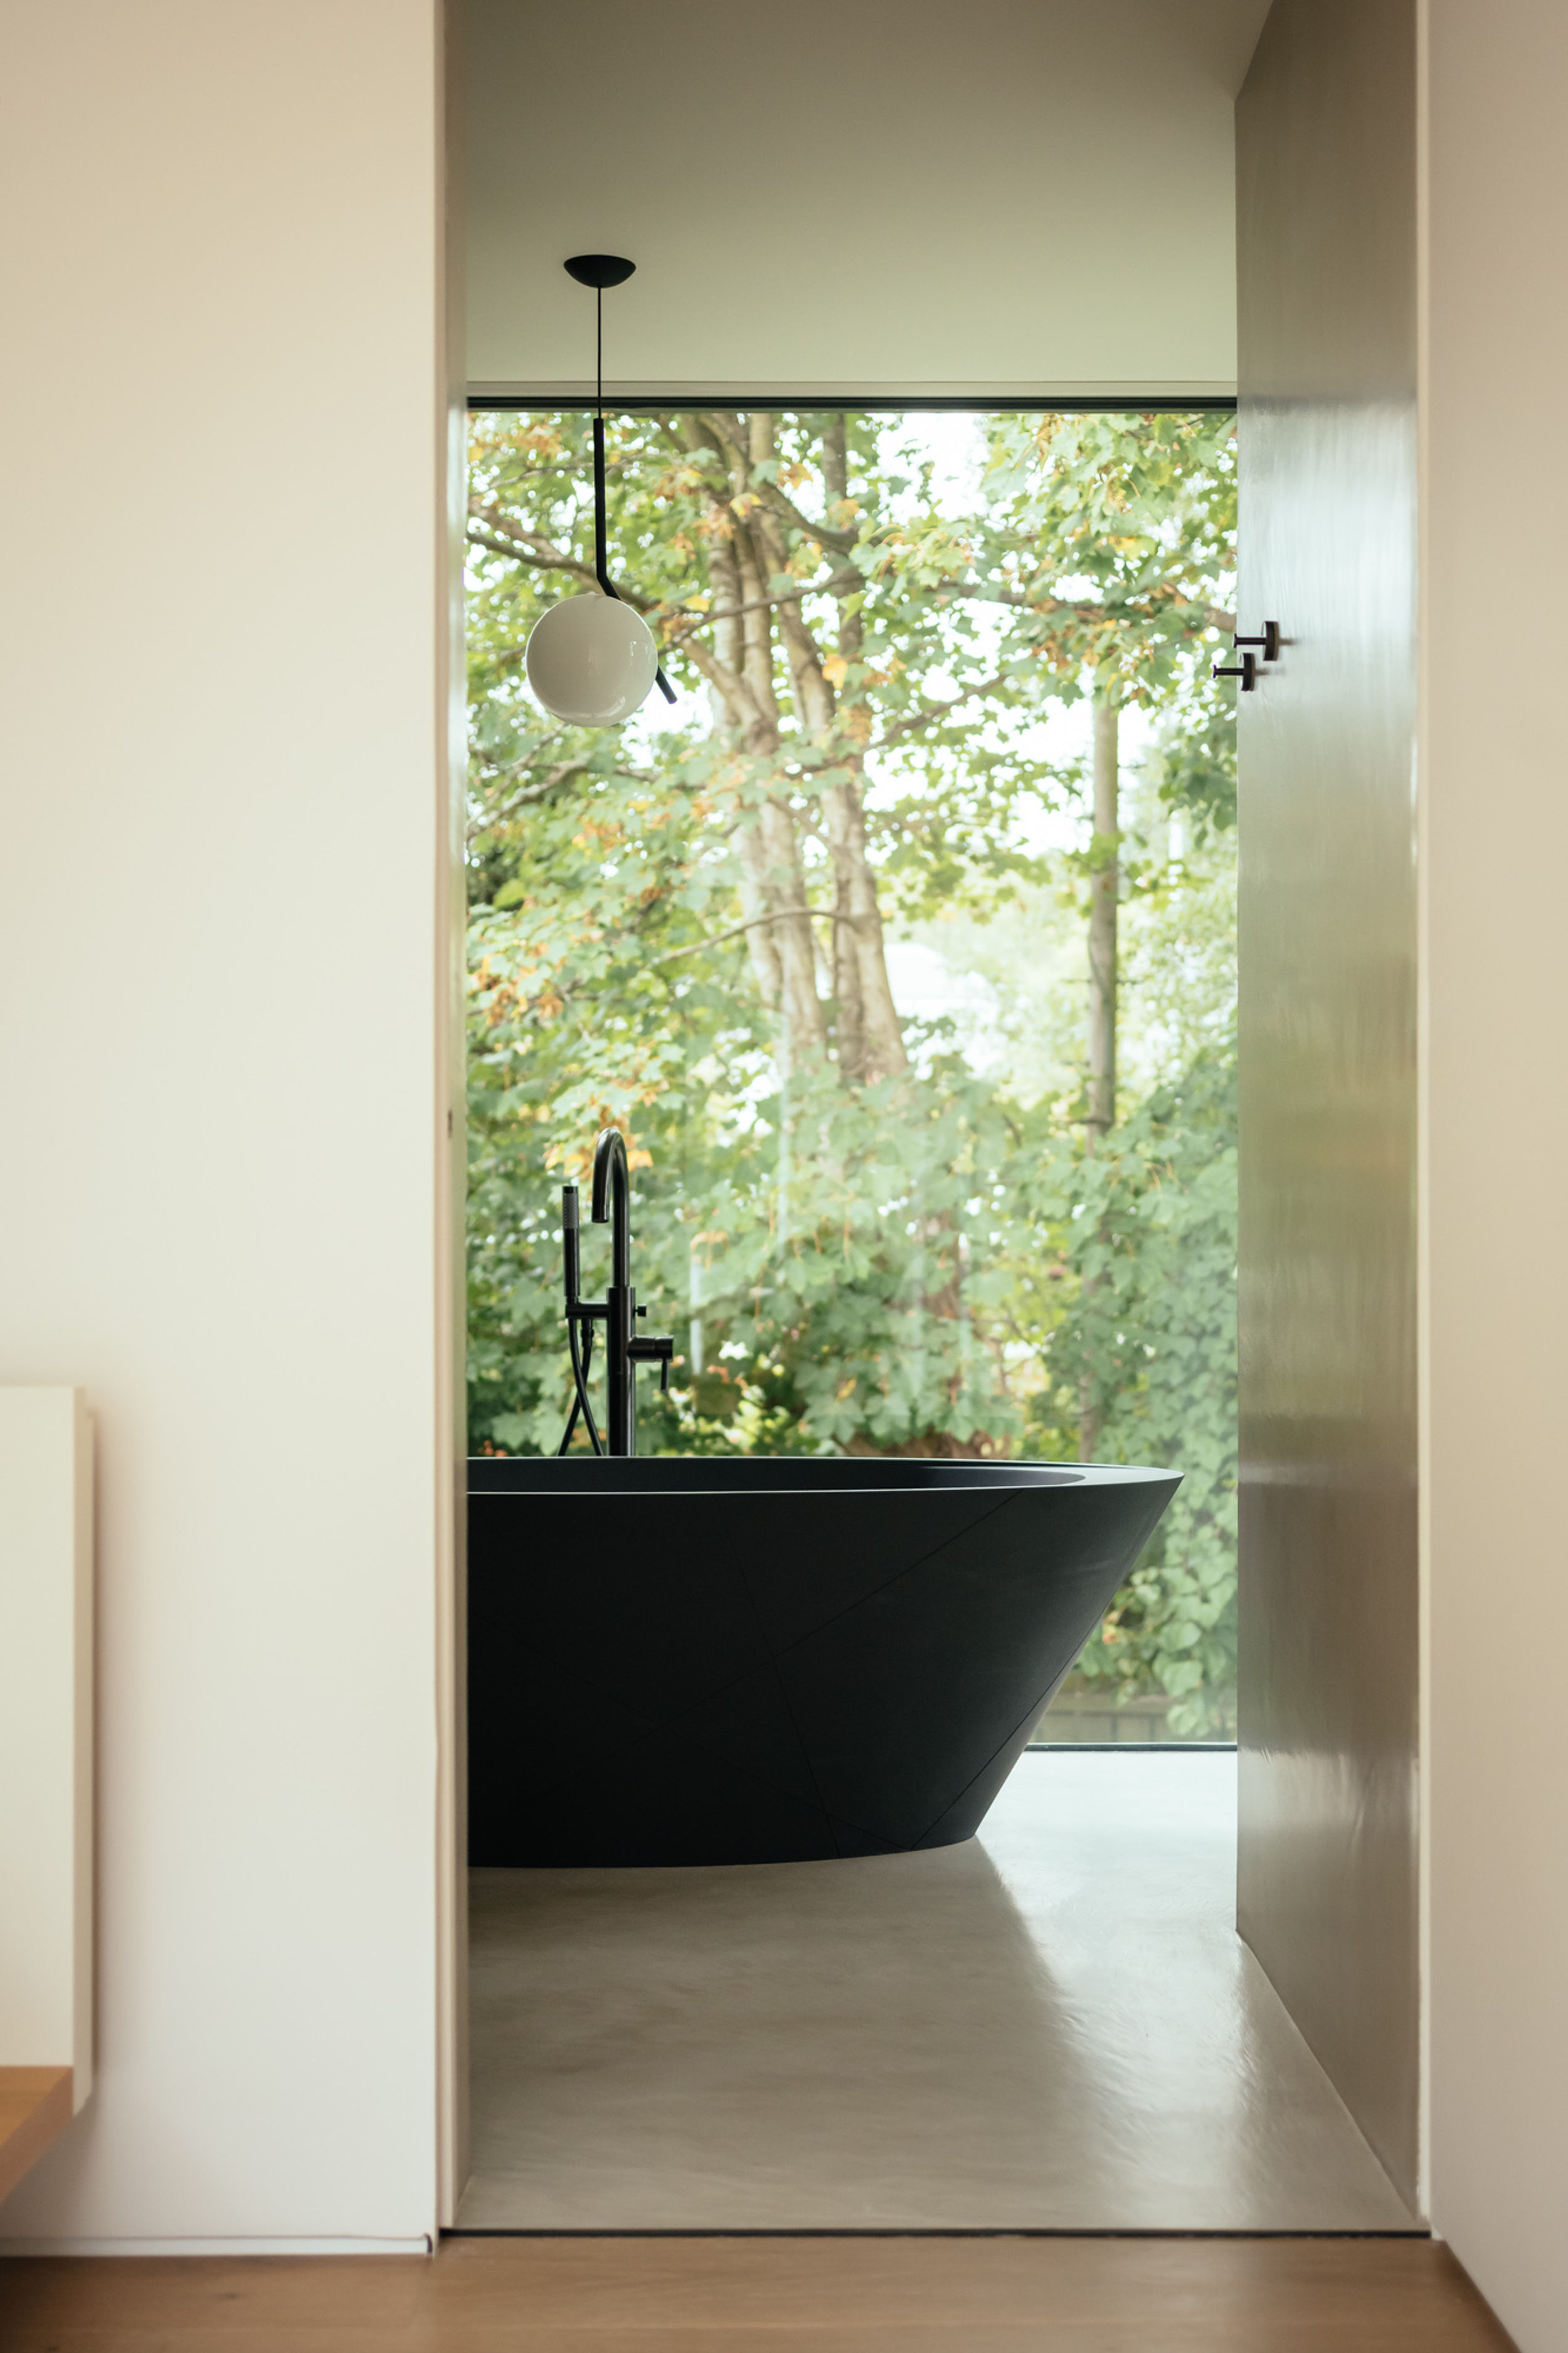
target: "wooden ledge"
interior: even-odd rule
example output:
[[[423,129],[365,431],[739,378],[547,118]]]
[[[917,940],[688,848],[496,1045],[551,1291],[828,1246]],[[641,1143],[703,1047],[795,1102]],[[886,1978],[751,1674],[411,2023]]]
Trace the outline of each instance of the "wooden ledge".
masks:
[[[6,2196],[72,2118],[72,2071],[69,2067],[0,2066],[0,2200]]]

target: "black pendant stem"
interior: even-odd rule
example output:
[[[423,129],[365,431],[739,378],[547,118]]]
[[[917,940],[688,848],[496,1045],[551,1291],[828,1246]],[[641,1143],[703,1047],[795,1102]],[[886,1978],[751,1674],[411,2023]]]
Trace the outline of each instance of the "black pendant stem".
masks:
[[[603,409],[603,339],[602,318],[603,285],[596,286],[596,399],[593,430],[594,440],[595,575],[603,594],[617,601],[623,601],[608,575],[606,554],[607,539],[605,438]],[[656,682],[668,703],[675,704],[676,695],[660,664],[656,670]]]
[[[606,558],[606,503],[605,453],[604,420],[601,411],[595,416],[593,427],[595,491],[595,574],[602,590],[608,596],[618,599],[618,592],[608,576]]]

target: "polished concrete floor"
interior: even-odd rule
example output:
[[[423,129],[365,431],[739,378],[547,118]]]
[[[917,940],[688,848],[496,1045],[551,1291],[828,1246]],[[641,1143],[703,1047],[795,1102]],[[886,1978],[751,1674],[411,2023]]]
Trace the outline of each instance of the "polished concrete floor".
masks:
[[[472,1875],[472,2181],[458,2219],[462,2229],[591,2230],[1400,2231],[1414,2223],[1233,1927],[1235,1757],[1047,1751],[1026,1754],[973,1842],[933,1852],[847,1862],[720,1869],[478,1872]]]

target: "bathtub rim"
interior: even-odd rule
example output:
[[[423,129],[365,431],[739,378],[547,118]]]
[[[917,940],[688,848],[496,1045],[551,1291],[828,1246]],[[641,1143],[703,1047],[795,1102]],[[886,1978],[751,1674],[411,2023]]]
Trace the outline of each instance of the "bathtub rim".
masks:
[[[914,1496],[933,1492],[1006,1495],[1134,1485],[1167,1484],[1173,1496],[1184,1475],[1177,1470],[1147,1465],[1080,1464],[1031,1459],[991,1463],[937,1457],[790,1457],[655,1456],[628,1458],[468,1456],[468,1493],[574,1496],[793,1497]],[[706,1475],[697,1478],[679,1476],[697,1464]]]

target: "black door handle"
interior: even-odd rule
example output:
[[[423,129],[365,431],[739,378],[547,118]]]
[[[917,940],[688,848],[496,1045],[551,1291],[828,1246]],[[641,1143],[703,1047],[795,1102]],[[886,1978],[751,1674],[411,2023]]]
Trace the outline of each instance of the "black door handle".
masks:
[[[1279,623],[1273,620],[1265,620],[1262,636],[1250,636],[1234,635],[1234,643],[1237,648],[1259,647],[1263,649],[1262,659],[1266,663],[1272,663],[1279,659],[1282,640]]]
[[[1242,653],[1240,664],[1228,666],[1217,664],[1213,666],[1212,677],[1238,677],[1241,681],[1241,692],[1254,691],[1257,681],[1257,659],[1251,651]]]

